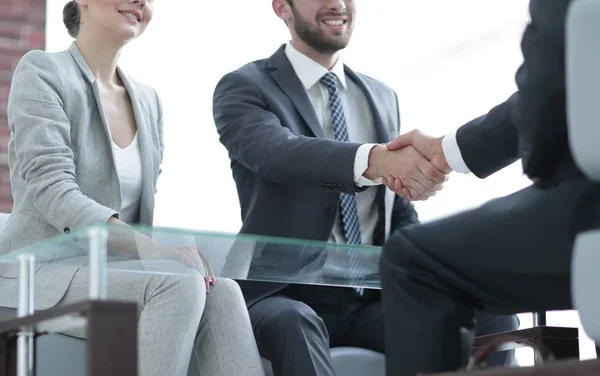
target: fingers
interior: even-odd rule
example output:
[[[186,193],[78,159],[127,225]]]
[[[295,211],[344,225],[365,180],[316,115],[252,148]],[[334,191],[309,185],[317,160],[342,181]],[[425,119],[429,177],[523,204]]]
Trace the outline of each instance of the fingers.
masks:
[[[175,260],[184,263],[186,266],[197,269],[200,264],[189,254],[185,252],[178,248],[172,247],[163,247],[157,249],[153,256],[158,259],[162,258],[166,259]]]
[[[382,183],[387,186],[390,190],[401,196],[403,195],[402,189],[405,188],[402,183],[399,179],[395,179],[392,175],[389,176],[385,178],[382,178]]]
[[[447,175],[448,175],[453,171],[451,167],[449,165],[443,152],[442,153],[437,155],[433,158],[430,160],[432,165],[438,170]]]
[[[192,247],[159,247],[152,249],[151,253],[146,253],[146,258],[157,259],[167,259],[181,262],[191,268],[198,270],[201,274],[205,274],[204,265],[197,251],[193,251]]]
[[[412,178],[404,185],[409,189],[411,196],[414,200],[426,200],[430,197],[435,196],[438,190],[433,190],[429,189],[424,186],[416,179]]]
[[[211,277],[213,276],[209,277],[204,277],[205,284],[206,288],[207,294],[211,292],[211,287],[216,285],[216,281],[215,277]]]
[[[414,173],[407,179],[405,179],[406,185],[414,189],[419,193],[425,195],[431,196],[435,192],[442,189],[443,185],[432,180],[419,170]]]
[[[412,145],[412,139],[414,134],[414,130],[398,137],[392,141],[386,144],[387,149],[390,150],[397,150],[402,148],[406,146]]]
[[[397,179],[392,176],[387,177],[382,179],[382,183],[387,186],[390,190],[403,197],[411,201],[416,201],[427,200],[431,195],[435,195],[435,192],[428,194],[419,193],[422,191],[425,192],[428,191],[421,185],[413,179],[413,185],[422,187],[418,190],[407,186],[402,183],[400,179]]]
[[[437,191],[442,189],[443,183],[447,180],[447,176],[432,166],[428,160],[416,151],[413,152],[415,153],[411,159],[412,165],[407,170],[408,173],[402,179],[403,183],[410,189],[412,189],[421,196],[430,197]]]
[[[423,184],[429,189],[434,189],[434,186],[441,185],[447,181],[449,176],[436,168],[433,164],[425,159],[416,163],[419,170],[428,180],[432,182],[432,184]]]
[[[382,179],[382,183],[389,189],[399,195],[411,201],[424,201],[431,197],[436,195],[437,191],[432,191],[428,190],[420,183],[414,179],[409,179],[410,181],[405,184],[402,183],[400,179],[397,179],[392,176],[387,177]]]
[[[198,250],[195,247],[191,246],[187,246],[179,248],[174,248],[181,252],[187,257],[192,260],[195,265],[193,268],[197,269],[202,275],[206,274],[208,272],[205,268],[204,263],[202,259],[199,254]]]
[[[415,201],[426,201],[429,197],[429,196],[418,193],[418,192],[411,188],[407,188],[407,191],[408,189],[410,199],[408,200]]]

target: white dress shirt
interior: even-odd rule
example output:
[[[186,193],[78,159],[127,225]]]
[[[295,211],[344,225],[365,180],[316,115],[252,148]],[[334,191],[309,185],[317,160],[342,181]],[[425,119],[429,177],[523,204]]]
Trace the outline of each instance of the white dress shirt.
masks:
[[[121,189],[121,196],[122,202],[121,209],[119,213],[119,219],[127,223],[135,223],[139,220],[142,189],[142,163],[137,131],[132,141],[127,147],[121,148],[112,142],[114,153],[117,172]]]
[[[377,137],[374,121],[367,99],[361,89],[351,80],[346,78],[343,62],[339,58],[335,65],[330,71],[338,77],[341,100],[350,142],[363,143],[357,151],[354,162],[354,181],[357,186],[376,185],[381,181],[372,181],[362,176],[368,165],[368,159],[371,148],[376,145]],[[289,43],[285,47],[285,53],[295,72],[305,89],[326,137],[334,139],[333,127],[329,102],[329,94],[325,86],[320,83],[320,79],[329,72],[326,68],[300,52]],[[377,189],[369,189],[356,194],[356,200],[362,244],[368,245],[372,244],[373,235],[379,216],[376,199]],[[338,212],[329,241],[337,243],[345,243],[345,241],[338,207]]]
[[[464,161],[462,154],[457,143],[456,136],[456,131],[448,134],[443,138],[442,143],[442,148],[447,162],[450,167],[454,171],[460,173],[470,173],[470,169],[469,169]]]

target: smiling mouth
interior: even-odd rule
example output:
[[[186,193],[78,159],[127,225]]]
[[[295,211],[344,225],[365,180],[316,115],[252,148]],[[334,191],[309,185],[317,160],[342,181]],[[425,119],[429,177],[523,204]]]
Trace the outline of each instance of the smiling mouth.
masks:
[[[120,12],[122,11],[118,12],[125,16],[129,18],[134,21],[139,22],[141,22],[140,21],[136,15],[128,12]]]
[[[347,20],[325,20],[321,21],[327,26],[340,27],[346,24],[347,22]]]

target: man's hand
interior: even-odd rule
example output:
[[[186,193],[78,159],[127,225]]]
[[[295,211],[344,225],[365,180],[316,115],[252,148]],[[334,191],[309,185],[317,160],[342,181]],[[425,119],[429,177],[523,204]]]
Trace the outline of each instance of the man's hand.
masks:
[[[389,150],[385,145],[376,145],[371,151],[369,158],[369,166],[363,175],[369,179],[374,180],[378,178],[385,178],[394,180],[394,184],[399,184],[398,189],[394,189],[395,192],[411,200],[425,200],[434,195],[442,188],[443,184],[447,179],[447,175],[437,169],[420,153],[412,146],[404,147],[398,150]]]
[[[400,150],[409,146],[413,147],[420,153],[439,171],[447,176],[452,170],[447,161],[442,148],[442,141],[443,137],[437,138],[431,137],[424,134],[417,129],[400,136],[386,145],[389,150]],[[389,189],[410,200],[418,200],[419,198],[398,178],[391,174],[382,179],[383,184],[387,185]]]
[[[435,138],[427,135],[418,130],[414,130],[398,137],[386,145],[389,150],[397,150],[407,146],[412,146],[427,159],[440,171],[446,174],[453,172],[447,161],[443,151],[442,144],[443,137]]]

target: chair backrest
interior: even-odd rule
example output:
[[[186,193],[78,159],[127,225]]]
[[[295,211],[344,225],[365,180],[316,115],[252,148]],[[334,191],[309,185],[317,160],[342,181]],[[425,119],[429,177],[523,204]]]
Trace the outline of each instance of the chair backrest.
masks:
[[[571,4],[566,21],[566,80],[569,142],[575,161],[581,170],[592,180],[600,182],[600,0],[576,0]],[[600,272],[600,230],[590,230],[578,235],[574,245],[572,267],[572,291],[574,306],[578,311],[585,331],[595,341],[600,344]]]
[[[595,181],[600,181],[600,50],[600,0],[575,0],[571,5],[568,12],[566,24],[566,84],[569,143],[576,163],[583,172],[591,179]]]

